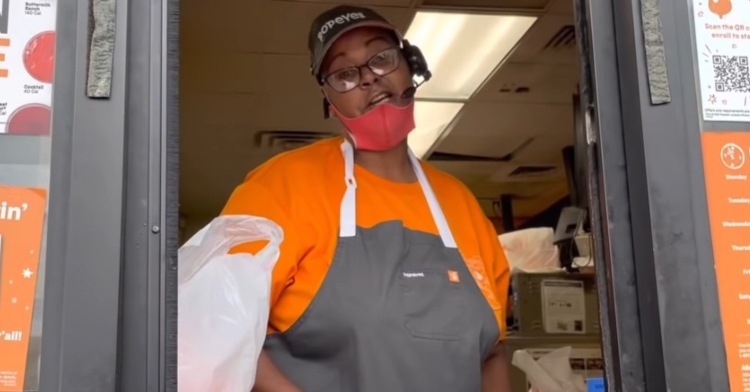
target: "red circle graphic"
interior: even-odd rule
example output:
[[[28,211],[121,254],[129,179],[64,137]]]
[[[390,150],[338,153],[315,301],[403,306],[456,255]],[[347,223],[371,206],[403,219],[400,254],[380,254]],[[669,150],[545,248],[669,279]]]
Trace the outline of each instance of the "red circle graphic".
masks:
[[[8,134],[23,135],[50,135],[51,127],[51,107],[41,104],[29,104],[16,109],[10,116],[6,125],[6,131]]]
[[[35,35],[25,46],[23,58],[24,65],[28,73],[36,80],[43,83],[52,83],[54,73],[55,43],[56,35],[54,31],[48,31]]]

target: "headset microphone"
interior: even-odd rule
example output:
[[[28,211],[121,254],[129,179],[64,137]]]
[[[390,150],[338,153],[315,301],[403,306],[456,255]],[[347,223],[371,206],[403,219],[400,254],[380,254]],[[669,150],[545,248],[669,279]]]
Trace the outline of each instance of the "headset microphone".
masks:
[[[431,76],[427,70],[427,74],[422,81],[404,90],[400,97],[403,99],[410,99],[414,97],[418,88],[419,87],[427,81]]]
[[[413,87],[410,87],[405,90],[404,91],[401,96],[402,99],[409,99],[413,98],[416,93],[417,87],[415,86],[411,86]]]

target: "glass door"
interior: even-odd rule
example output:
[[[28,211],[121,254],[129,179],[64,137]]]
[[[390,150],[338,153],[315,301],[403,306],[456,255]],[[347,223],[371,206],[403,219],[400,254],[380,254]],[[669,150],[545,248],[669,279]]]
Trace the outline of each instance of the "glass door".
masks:
[[[44,283],[47,260],[46,252],[51,153],[51,118],[57,0],[41,0],[30,3],[7,0],[1,0],[0,5],[0,391],[39,391],[39,375],[44,307]]]

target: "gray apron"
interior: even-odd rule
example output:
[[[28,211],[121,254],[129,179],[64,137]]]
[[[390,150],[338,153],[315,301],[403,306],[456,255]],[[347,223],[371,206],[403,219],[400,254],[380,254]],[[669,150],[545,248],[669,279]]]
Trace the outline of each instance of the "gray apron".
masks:
[[[340,231],[336,252],[327,274],[315,297],[298,321],[288,331],[268,336],[264,348],[281,370],[305,392],[480,392],[482,363],[498,339],[500,331],[494,314],[458,251],[452,234],[433,191],[417,158],[410,151],[410,158],[439,232],[440,236],[406,229],[400,221],[383,222],[372,228],[364,229],[356,226],[356,186],[352,145],[345,141],[342,145],[347,188],[341,206]]]

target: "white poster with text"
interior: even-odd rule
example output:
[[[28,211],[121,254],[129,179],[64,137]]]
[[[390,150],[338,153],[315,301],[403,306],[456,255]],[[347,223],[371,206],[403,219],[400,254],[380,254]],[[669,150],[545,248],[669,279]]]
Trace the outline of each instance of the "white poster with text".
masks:
[[[54,73],[56,12],[57,0],[0,0],[0,134],[49,135],[51,124],[52,81]]]

